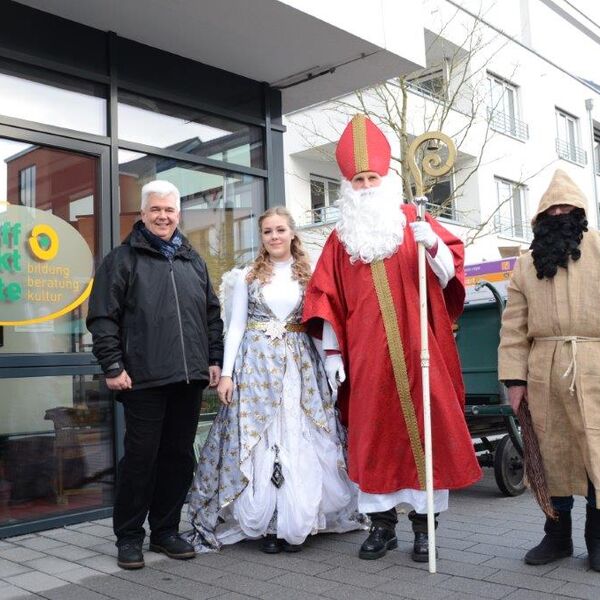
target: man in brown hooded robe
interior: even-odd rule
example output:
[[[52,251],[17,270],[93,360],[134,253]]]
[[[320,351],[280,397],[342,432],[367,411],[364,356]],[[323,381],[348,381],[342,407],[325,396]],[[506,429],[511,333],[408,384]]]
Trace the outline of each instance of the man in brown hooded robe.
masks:
[[[558,520],[546,519],[542,542],[525,554],[524,562],[535,565],[544,564],[572,555],[571,514],[574,494],[587,497],[585,535],[591,569],[600,571],[600,515],[596,494],[600,481],[600,234],[587,228],[585,199],[581,191],[564,171],[557,169],[532,221],[534,237],[530,251],[518,258],[508,290],[508,302],[503,316],[499,352],[499,377],[508,387],[509,399],[515,413],[522,400],[528,403],[540,448],[552,503],[558,514]]]

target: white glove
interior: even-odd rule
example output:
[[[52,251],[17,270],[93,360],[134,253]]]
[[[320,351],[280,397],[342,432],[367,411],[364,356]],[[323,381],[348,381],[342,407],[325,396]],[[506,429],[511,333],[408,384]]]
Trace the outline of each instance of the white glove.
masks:
[[[325,369],[329,384],[332,390],[336,390],[339,385],[345,381],[346,377],[341,354],[333,354],[325,357]]]
[[[424,245],[426,249],[431,249],[437,243],[437,235],[433,231],[430,224],[425,221],[416,221],[409,224],[412,230],[416,242]]]

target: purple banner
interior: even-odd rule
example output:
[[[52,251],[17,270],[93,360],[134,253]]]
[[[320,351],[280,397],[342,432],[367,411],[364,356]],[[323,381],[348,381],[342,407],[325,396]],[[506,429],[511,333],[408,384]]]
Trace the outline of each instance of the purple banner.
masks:
[[[517,257],[511,257],[505,259],[474,264],[465,266],[465,274],[467,277],[480,276],[495,273],[500,273],[513,270]]]

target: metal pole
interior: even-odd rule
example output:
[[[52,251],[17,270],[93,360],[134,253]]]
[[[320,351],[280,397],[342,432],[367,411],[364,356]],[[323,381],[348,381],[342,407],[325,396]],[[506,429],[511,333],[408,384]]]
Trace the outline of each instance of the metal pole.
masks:
[[[594,151],[594,130],[592,114],[593,106],[593,99],[590,98],[585,100],[585,106],[588,113],[590,131],[591,153],[592,174],[593,186],[594,202],[596,209],[595,213],[597,220],[596,228],[600,230],[600,207],[598,199],[597,179],[596,170],[597,166]]]

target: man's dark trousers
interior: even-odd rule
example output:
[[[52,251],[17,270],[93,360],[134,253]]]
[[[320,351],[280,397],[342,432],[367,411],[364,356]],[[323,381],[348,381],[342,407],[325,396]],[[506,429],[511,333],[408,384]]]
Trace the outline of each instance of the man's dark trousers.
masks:
[[[206,383],[195,381],[188,384],[184,382],[120,393],[118,399],[123,403],[126,427],[124,457],[119,461],[113,519],[113,526],[118,546],[126,542],[143,541],[145,534],[143,524],[148,514],[152,541],[158,542],[166,536],[178,532],[181,511],[193,477],[195,463],[193,449],[199,416],[201,395]]]

